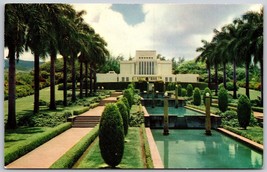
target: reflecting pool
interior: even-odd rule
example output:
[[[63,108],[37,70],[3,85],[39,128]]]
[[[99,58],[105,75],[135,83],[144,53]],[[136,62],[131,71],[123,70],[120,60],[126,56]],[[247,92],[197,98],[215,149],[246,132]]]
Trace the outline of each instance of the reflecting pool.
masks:
[[[198,112],[182,107],[177,108],[173,107],[168,107],[169,111],[168,110],[169,115],[174,115],[181,116],[188,115],[192,116],[203,115],[204,117],[204,114]],[[146,107],[147,112],[151,115],[154,116],[152,115],[158,116],[156,115],[160,115],[162,116],[164,112],[163,113],[164,108],[162,107],[153,107],[155,108],[150,107]]]
[[[193,129],[189,130],[177,129],[170,130],[170,134],[167,136],[162,135],[163,129],[154,129],[151,130],[160,154],[162,160],[165,168],[197,169],[210,168],[224,169],[229,168],[233,169],[246,168],[262,168],[263,162],[263,153],[258,151],[254,150],[246,145],[235,140],[217,131],[212,130],[212,136],[206,136],[203,129]]]

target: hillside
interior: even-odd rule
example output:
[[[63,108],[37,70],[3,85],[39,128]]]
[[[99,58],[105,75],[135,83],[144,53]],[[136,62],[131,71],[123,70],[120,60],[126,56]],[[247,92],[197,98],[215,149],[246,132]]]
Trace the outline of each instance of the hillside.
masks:
[[[16,68],[17,70],[26,71],[31,71],[33,69],[34,65],[34,61],[30,61],[20,60],[16,63]],[[8,69],[9,65],[8,61],[9,60],[5,59],[4,69]],[[40,62],[40,64],[43,64],[43,62]]]

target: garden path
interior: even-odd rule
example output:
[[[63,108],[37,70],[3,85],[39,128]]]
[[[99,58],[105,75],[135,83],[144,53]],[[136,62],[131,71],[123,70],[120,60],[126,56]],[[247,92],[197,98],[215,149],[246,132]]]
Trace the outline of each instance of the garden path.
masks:
[[[18,159],[11,163],[6,166],[5,167],[5,168],[10,169],[17,169],[26,168],[30,169],[48,168],[58,159],[72,147],[82,138],[89,132],[93,129],[91,128],[72,128],[55,137],[49,141],[38,147],[37,148]]]

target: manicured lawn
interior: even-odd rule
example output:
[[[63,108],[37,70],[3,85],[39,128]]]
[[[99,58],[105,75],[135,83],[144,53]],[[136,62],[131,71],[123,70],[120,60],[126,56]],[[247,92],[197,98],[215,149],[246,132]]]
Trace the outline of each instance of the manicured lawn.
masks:
[[[230,126],[225,126],[224,128],[231,131],[236,133],[251,140],[261,144],[263,144],[263,128],[256,126],[252,127],[248,126],[246,130],[238,128],[228,127]]]
[[[253,100],[258,99],[258,96],[261,97],[261,92],[259,91],[250,89],[250,100]],[[242,94],[246,95],[246,89],[241,87],[240,86],[237,92],[237,94]],[[233,94],[233,91],[227,91],[231,94]]]
[[[5,133],[5,140],[4,149],[11,148],[13,146],[18,145],[26,140],[33,138],[39,134],[47,131],[51,129],[48,127],[22,127],[14,130],[6,130]]]
[[[141,143],[140,136],[140,128],[136,127],[130,127],[129,130],[128,134],[125,140],[126,140],[125,145],[123,158],[121,162],[117,167],[120,168],[132,169],[133,168],[145,168],[144,165],[142,155]],[[83,159],[78,162],[74,167],[75,168],[107,168],[108,166],[104,161],[101,156],[100,150],[99,147],[99,142],[97,138],[96,141],[89,148],[89,149],[83,157]]]

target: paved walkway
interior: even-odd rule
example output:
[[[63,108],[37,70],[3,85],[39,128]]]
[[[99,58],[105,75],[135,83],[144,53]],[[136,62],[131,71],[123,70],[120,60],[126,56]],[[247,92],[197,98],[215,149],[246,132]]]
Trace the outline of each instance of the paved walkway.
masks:
[[[31,168],[35,169],[38,168],[48,168],[65,153],[72,147],[82,138],[89,132],[93,129],[91,128],[71,128],[47,142],[30,152],[6,166],[5,167],[5,168],[10,169]]]
[[[89,110],[89,111],[86,112],[78,116],[101,116],[102,113],[105,107],[106,106],[98,106],[94,108]]]

